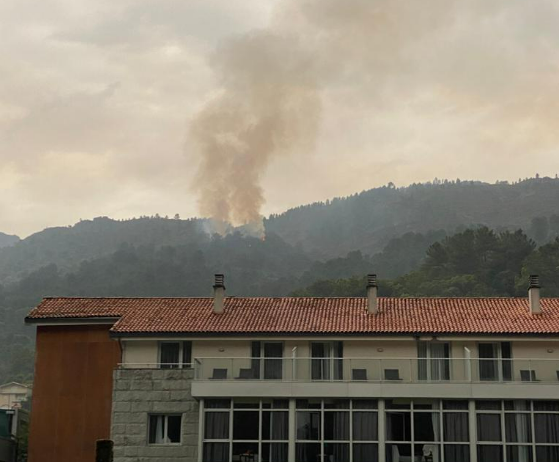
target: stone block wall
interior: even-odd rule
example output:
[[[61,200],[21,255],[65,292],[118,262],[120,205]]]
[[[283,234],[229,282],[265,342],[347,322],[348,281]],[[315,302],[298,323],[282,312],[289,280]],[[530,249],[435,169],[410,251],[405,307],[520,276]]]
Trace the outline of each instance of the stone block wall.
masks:
[[[114,462],[146,462],[150,461],[167,462],[196,462],[198,450],[199,412],[199,403],[191,397],[191,383],[195,373],[191,370],[185,369],[176,370],[118,369],[114,373],[111,437],[114,442]],[[182,436],[180,445],[148,445],[148,422],[150,414],[168,414],[182,413]]]

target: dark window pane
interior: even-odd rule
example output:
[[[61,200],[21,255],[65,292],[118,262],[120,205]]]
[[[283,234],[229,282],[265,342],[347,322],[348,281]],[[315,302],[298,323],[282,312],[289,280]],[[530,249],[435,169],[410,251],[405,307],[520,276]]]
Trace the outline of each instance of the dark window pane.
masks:
[[[150,415],[149,420],[149,444],[156,444],[156,442],[163,442],[164,438],[164,425],[163,416]]]
[[[400,462],[404,460],[413,460],[412,455],[412,449],[410,444],[386,444],[386,462]]]
[[[324,439],[332,441],[349,440],[349,412],[325,412],[324,417]]]
[[[259,401],[243,401],[235,400],[233,404],[234,409],[259,409]]]
[[[205,443],[203,453],[203,462],[229,462],[229,443]]]
[[[321,434],[320,425],[320,420],[321,416],[319,412],[297,412],[297,439],[302,440],[318,440]]]
[[[274,412],[266,411],[262,413],[263,418],[262,429],[262,440],[289,440],[288,431],[288,412]]]
[[[534,411],[538,411],[559,412],[559,401],[534,401]]]
[[[206,399],[204,402],[204,407],[208,409],[229,409],[231,405],[231,401],[227,399]]]
[[[183,344],[183,367],[187,368],[191,368],[192,366],[192,342],[190,341],[184,341]]]
[[[559,414],[535,414],[534,418],[536,441],[538,443],[559,443]]]
[[[458,462],[470,462],[470,449],[468,445],[445,445],[444,447],[445,461]]]
[[[357,441],[374,441],[378,440],[378,414],[375,412],[365,412],[353,411],[353,439]]]
[[[510,342],[501,342],[501,346],[502,368],[503,380],[508,381],[512,380],[512,347]]]
[[[414,437],[415,441],[424,441],[429,442],[440,441],[439,420],[439,413],[432,413],[420,412],[418,413],[414,413]]]
[[[497,411],[501,410],[501,403],[500,401],[480,400],[476,402],[476,409],[479,410],[493,410]]]
[[[506,410],[527,411],[531,410],[530,409],[530,402],[525,400],[508,400],[504,402],[505,411]]]
[[[233,440],[258,440],[259,436],[259,411],[234,411],[233,420]]]
[[[229,439],[229,412],[205,412],[205,439]]]
[[[507,446],[507,462],[532,462],[533,458],[532,457],[532,446]]]
[[[536,458],[537,462],[555,462],[559,461],[559,446],[536,446]]]
[[[262,462],[288,462],[288,443],[262,443]]]
[[[178,368],[179,362],[179,357],[180,343],[160,343],[160,367],[163,369],[174,368]]]
[[[390,412],[386,414],[386,422],[387,440],[392,441],[411,441],[411,422],[410,413],[402,413]]]
[[[349,409],[349,400],[341,399],[335,399],[333,400],[325,400],[324,405],[325,409]]]
[[[505,414],[505,436],[507,442],[521,443],[524,442],[531,442],[531,421],[530,414]]]
[[[288,409],[289,407],[289,401],[287,400],[273,400],[273,408],[276,409]]]
[[[377,409],[378,407],[378,402],[375,400],[353,400],[353,409]]]
[[[501,431],[500,414],[477,414],[477,423],[478,441],[501,441]]]
[[[378,444],[353,444],[353,462],[378,462]]]
[[[325,462],[349,462],[349,443],[325,443],[324,448]]]
[[[468,410],[468,401],[462,400],[446,400],[444,401],[443,402],[443,409],[448,410]]]
[[[168,416],[168,423],[167,434],[169,442],[174,443],[180,443],[181,437],[181,421],[182,419],[180,415],[174,416]]]
[[[233,442],[233,461],[246,462],[258,462],[258,453],[259,451],[257,442]]]
[[[330,462],[328,461],[324,461],[320,458],[321,450],[321,445],[317,443],[296,443],[296,462]]]
[[[296,401],[296,408],[299,409],[320,409],[321,407],[321,401],[319,400],[315,400],[299,399],[297,400]]]
[[[469,417],[467,413],[449,413],[443,413],[443,420],[444,440],[450,442],[469,442]]]
[[[502,446],[495,445],[493,446],[485,445],[481,446],[479,444],[477,448],[478,458],[478,462],[502,462],[503,456]]]
[[[386,400],[386,401],[385,405],[386,409],[409,409],[411,408],[411,404],[409,400]]]

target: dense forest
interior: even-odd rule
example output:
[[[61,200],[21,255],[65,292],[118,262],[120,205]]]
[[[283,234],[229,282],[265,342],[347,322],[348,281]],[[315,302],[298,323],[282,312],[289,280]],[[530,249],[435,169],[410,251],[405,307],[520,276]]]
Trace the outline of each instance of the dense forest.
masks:
[[[539,274],[541,279],[543,296],[559,297],[559,239],[539,247],[521,231],[497,233],[485,227],[463,231],[435,243],[428,248],[423,262],[417,269],[399,277],[391,279],[381,279],[378,290],[381,296],[409,297],[422,296],[444,296],[449,297],[474,296],[526,296],[529,274]],[[317,281],[302,289],[294,291],[291,295],[300,296],[362,296],[366,284],[364,276]],[[380,267],[378,276],[383,277]]]
[[[0,232],[0,248],[5,247],[11,246],[13,245],[20,240],[18,236],[10,235]]]
[[[339,296],[364,294],[364,275],[376,271],[381,279],[380,295],[403,296],[432,296],[525,295],[527,275],[535,271],[541,275],[545,295],[559,295],[559,279],[555,278],[559,267],[559,211],[554,207],[559,197],[559,180],[534,179],[513,184],[490,185],[470,182],[438,182],[398,189],[391,185],[347,198],[295,209],[265,220],[265,239],[248,235],[240,228],[223,236],[212,233],[212,223],[207,220],[153,217],[118,221],[105,218],[83,221],[70,227],[48,229],[22,240],[17,239],[0,250],[0,383],[8,380],[29,381],[32,373],[34,329],[23,324],[24,315],[45,296],[210,296],[214,272],[225,272],[229,295],[264,295]]]
[[[523,229],[541,245],[559,234],[559,178],[532,178],[514,183],[500,182],[496,184],[455,180],[436,180],[431,183],[398,188],[391,184],[347,197],[299,207],[278,215],[271,216],[266,222],[266,229],[275,233],[291,244],[299,246],[314,258],[332,258],[357,249],[369,255],[380,251],[389,240],[410,231],[423,234],[433,230],[441,229],[450,232],[481,224],[497,231]]]

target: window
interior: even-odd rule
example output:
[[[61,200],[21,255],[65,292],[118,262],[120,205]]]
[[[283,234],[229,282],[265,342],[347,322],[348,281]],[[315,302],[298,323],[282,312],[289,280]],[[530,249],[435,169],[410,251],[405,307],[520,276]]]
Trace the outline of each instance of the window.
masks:
[[[355,400],[333,399],[331,400],[297,400],[296,407],[296,462],[349,462],[353,453],[353,462],[378,462],[378,419],[377,400]]]
[[[234,401],[226,400],[206,400],[204,404],[204,433],[203,462],[287,462],[288,452],[288,425],[289,419],[288,402],[284,400],[239,400]]]
[[[160,342],[159,347],[159,366],[161,369],[190,368],[192,367],[192,341],[184,341],[182,342]]]
[[[254,341],[251,345],[251,372],[252,378],[256,379],[260,378],[274,380],[281,380],[283,376],[283,343],[279,342],[268,342]],[[261,369],[261,358],[264,358],[263,363],[263,369]]]
[[[559,461],[559,401],[541,401],[507,400],[505,401],[476,401],[476,407],[478,442],[478,462],[501,462],[505,460],[509,462],[538,462]]]
[[[311,372],[312,380],[343,380],[343,342],[311,342]]]
[[[405,460],[432,460],[437,462],[442,460],[454,462],[470,462],[469,435],[468,402],[457,400],[446,400],[441,402],[437,400],[411,400],[399,399],[385,401],[386,410],[385,414],[386,424],[386,462],[395,462]]]
[[[478,347],[479,357],[479,377],[481,381],[500,381],[498,380],[508,381],[512,381],[512,348],[510,342],[503,342],[499,343],[479,343]]]
[[[426,380],[435,381],[450,380],[450,343],[432,342],[422,342],[424,341],[418,343],[418,376],[419,380]]]
[[[149,415],[149,444],[180,444],[181,440],[181,425],[182,415]]]

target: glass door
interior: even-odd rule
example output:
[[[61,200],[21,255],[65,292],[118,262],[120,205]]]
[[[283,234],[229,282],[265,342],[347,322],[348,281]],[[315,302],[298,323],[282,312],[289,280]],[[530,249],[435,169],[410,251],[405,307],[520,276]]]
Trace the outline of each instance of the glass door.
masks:
[[[282,380],[283,364],[283,343],[273,342],[275,343],[264,343],[263,351],[264,355],[264,379],[278,380]]]
[[[481,381],[495,381],[499,380],[499,374],[498,361],[499,355],[498,348],[498,344],[494,343],[480,343],[478,347],[479,349],[479,375]]]
[[[311,366],[312,380],[330,380],[331,376],[332,363],[331,360],[331,343],[323,343],[313,342],[311,345],[311,357],[312,355]]]

